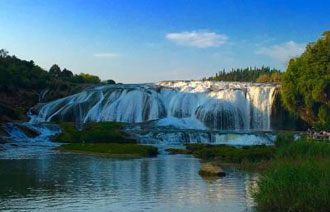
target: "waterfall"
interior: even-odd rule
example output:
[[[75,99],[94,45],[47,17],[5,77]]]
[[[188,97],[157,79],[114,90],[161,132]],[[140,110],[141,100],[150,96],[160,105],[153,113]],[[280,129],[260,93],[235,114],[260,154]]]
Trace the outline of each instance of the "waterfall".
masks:
[[[191,129],[196,128],[214,130],[270,130],[271,107],[274,99],[274,95],[277,85],[273,84],[255,83],[231,82],[191,81],[172,81],[170,82],[164,82],[145,84],[109,85],[101,86],[89,89],[77,94],[53,101],[46,104],[40,109],[38,114],[30,120],[33,123],[55,121],[73,121],[79,124],[83,124],[88,122],[117,121],[131,123],[139,123],[152,120],[157,120],[161,124],[167,124],[172,126],[181,125]]]

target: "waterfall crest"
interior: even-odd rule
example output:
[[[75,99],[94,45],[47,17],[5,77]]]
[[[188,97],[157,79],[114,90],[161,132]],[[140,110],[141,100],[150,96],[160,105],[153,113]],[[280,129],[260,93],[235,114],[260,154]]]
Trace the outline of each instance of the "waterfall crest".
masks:
[[[197,127],[202,129],[223,130],[235,130],[239,129],[250,130],[271,130],[270,124],[271,110],[277,85],[273,84],[255,83],[231,82],[191,81],[173,81],[171,82],[163,82],[152,84],[141,84],[111,85],[101,86],[89,89],[77,94],[53,101],[46,104],[41,108],[36,116],[31,119],[31,123],[53,121],[57,120],[62,121],[73,121],[81,124],[89,122],[116,121],[131,123],[139,123],[152,120],[159,120],[158,122],[162,124],[174,126],[173,120],[180,122],[185,121],[186,128],[194,129]],[[169,117],[173,117],[172,121],[166,121]]]

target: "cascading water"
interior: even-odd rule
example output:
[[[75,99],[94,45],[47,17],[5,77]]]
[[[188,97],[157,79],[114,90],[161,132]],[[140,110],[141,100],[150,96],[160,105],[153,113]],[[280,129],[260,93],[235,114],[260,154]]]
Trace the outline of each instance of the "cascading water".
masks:
[[[49,138],[50,136],[58,134],[61,130],[57,125],[49,124],[16,123],[5,123],[1,125],[3,129],[6,132],[5,135],[1,137],[5,141],[0,147],[1,152],[0,157],[1,159],[22,158],[31,158],[38,157],[41,155],[45,156],[47,152],[53,155],[53,151],[50,150],[60,144],[52,142]]]
[[[226,82],[194,81],[179,81],[177,82],[162,82],[155,84],[125,85],[114,85],[102,86],[87,90],[77,94],[48,103],[41,108],[38,115],[30,121],[34,122],[45,122],[54,120],[71,121],[82,124],[87,122],[116,121],[131,123],[138,123],[146,121],[162,119],[168,117],[174,117],[179,119],[188,118],[200,124],[193,124],[192,129],[197,125],[205,126],[207,129],[220,130],[236,130],[240,129],[249,130],[270,130],[270,122],[271,108],[274,96],[276,85],[271,84]]]
[[[193,142],[214,143],[226,143],[225,138],[228,138],[228,131],[231,131],[231,140],[236,144],[247,145],[254,144],[269,143],[269,136],[259,136],[251,135],[249,131],[271,131],[270,121],[272,105],[277,85],[273,84],[232,82],[190,81],[174,81],[172,82],[162,82],[154,84],[144,84],[110,85],[95,87],[74,95],[47,103],[41,108],[36,116],[32,117],[30,123],[34,123],[54,121],[72,121],[81,127],[84,123],[91,122],[114,121],[132,123],[125,129],[136,136],[141,143],[189,143]],[[241,140],[236,137],[241,136]]]

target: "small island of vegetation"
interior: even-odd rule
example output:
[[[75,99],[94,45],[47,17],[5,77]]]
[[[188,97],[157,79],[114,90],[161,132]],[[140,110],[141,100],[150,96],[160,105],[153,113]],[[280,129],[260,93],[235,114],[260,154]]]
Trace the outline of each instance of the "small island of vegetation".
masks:
[[[136,139],[132,138],[126,133],[122,131],[123,123],[113,122],[102,122],[98,123],[88,123],[79,131],[73,123],[62,123],[60,124],[62,131],[61,133],[52,137],[52,140],[57,142],[66,143],[61,146],[56,148],[56,150],[87,154],[92,155],[112,157],[119,158],[128,158],[151,157],[158,155],[158,150],[156,147],[147,145],[139,145]]]

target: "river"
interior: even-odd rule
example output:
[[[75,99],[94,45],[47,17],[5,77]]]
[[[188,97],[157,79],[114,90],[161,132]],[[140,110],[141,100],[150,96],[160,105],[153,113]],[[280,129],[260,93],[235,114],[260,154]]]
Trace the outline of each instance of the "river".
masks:
[[[0,151],[0,211],[7,211],[125,211],[179,211],[186,212],[219,211],[223,212],[250,211],[253,204],[249,189],[254,185],[257,175],[244,172],[234,168],[224,168],[228,176],[215,179],[204,179],[197,174],[201,165],[200,161],[188,155],[169,155],[162,152],[158,157],[152,158],[125,160],[56,152],[45,145],[41,146],[33,145],[35,150],[27,151],[28,146],[13,146],[11,151],[6,150]]]

